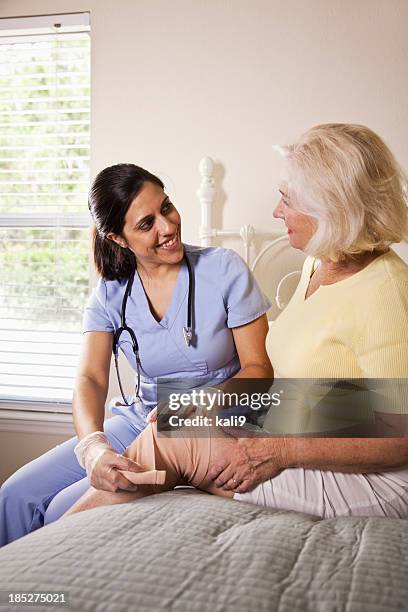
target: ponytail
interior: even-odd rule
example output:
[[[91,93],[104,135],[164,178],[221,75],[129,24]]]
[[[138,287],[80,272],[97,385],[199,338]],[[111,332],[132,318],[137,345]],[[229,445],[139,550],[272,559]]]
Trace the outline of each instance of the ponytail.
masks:
[[[128,279],[136,268],[136,259],[134,255],[129,249],[120,247],[119,245],[110,239],[101,237],[94,225],[93,232],[93,251],[94,261],[96,269],[101,276],[108,280],[118,280],[123,278]]]

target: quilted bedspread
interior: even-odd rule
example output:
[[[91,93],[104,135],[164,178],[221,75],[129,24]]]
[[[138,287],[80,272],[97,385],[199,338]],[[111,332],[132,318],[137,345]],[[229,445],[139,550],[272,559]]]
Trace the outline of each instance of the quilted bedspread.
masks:
[[[304,612],[389,612],[408,609],[408,521],[399,519],[355,518],[319,519],[294,512],[280,511],[212,496],[192,490],[176,490],[127,504],[98,508],[60,520],[0,549],[0,590],[65,593],[67,604],[48,605],[41,610],[120,611],[156,612],[162,610],[193,612],[235,611]],[[40,609],[36,606],[12,606],[13,610]]]

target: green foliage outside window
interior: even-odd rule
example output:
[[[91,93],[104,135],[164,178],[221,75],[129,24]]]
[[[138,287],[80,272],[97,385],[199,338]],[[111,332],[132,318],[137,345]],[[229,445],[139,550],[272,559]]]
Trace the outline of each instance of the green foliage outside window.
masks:
[[[89,175],[89,41],[88,35],[78,35],[56,41],[45,37],[43,41],[8,44],[0,44],[0,217],[2,224],[0,231],[0,267],[2,275],[0,294],[0,316],[14,321],[13,325],[67,331],[80,329],[83,308],[89,285],[89,229],[70,226],[62,215],[85,215],[87,211],[86,195]],[[23,220],[39,216],[49,219],[43,227]],[[22,220],[8,228],[5,215]]]

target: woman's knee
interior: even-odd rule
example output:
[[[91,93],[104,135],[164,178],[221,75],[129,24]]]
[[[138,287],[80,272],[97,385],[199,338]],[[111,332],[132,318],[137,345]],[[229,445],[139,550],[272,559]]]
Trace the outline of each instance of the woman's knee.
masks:
[[[148,426],[144,432],[137,438],[127,450],[125,454],[148,469],[165,470],[167,474],[166,479],[166,488],[172,488],[179,484],[188,483],[198,487],[203,480],[208,470],[211,448],[212,433],[210,428],[196,428],[192,427],[181,431],[179,437],[159,435],[156,421]],[[221,437],[214,443],[216,448],[223,446]]]

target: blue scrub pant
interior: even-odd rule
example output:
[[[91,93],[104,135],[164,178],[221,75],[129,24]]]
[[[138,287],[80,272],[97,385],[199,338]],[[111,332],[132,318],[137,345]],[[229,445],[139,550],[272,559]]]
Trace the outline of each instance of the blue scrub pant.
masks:
[[[78,437],[73,437],[22,467],[6,480],[0,488],[0,547],[58,519],[80,498],[90,485],[85,470],[81,468],[74,453],[74,448],[78,441]],[[104,430],[111,444],[116,451],[122,453],[142,430],[121,414],[105,420]]]

